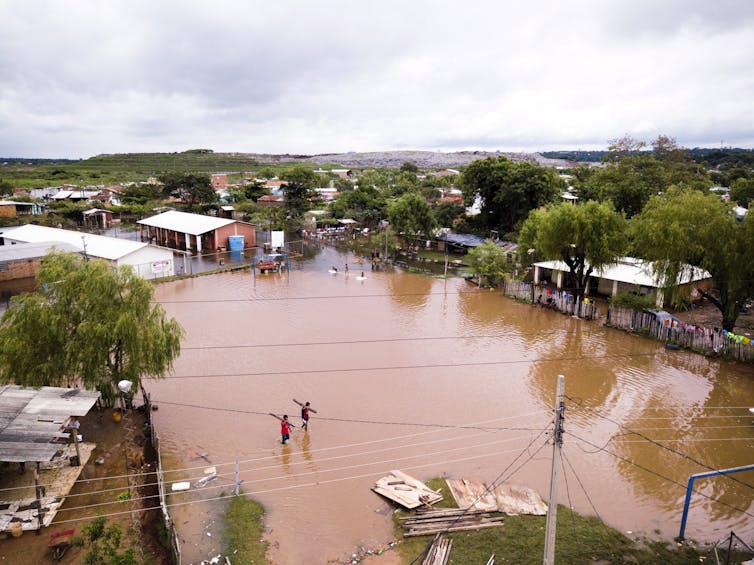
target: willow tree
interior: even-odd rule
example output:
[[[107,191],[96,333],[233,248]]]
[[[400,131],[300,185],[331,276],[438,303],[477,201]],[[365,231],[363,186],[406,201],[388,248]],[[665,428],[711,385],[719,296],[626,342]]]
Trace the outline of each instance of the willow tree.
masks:
[[[15,297],[0,321],[0,381],[27,386],[79,386],[99,390],[105,403],[110,405],[117,396],[117,383],[121,380],[131,380],[138,390],[143,377],[163,377],[172,367],[173,360],[178,356],[183,329],[173,318],[169,319],[161,306],[152,302],[154,290],[152,284],[137,276],[129,265],[115,269],[103,260],[85,261],[81,256],[69,253],[53,253],[43,258],[38,276],[39,290]]]
[[[733,330],[741,308],[754,296],[754,218],[750,212],[742,221],[738,221],[730,206],[714,195],[694,190],[672,188],[665,193],[652,198],[640,215],[632,220],[633,241],[637,251],[641,256],[653,261],[658,275],[665,281],[678,281],[694,267],[705,269],[712,276],[713,288],[698,287],[698,291],[721,312],[723,329]]]
[[[601,203],[590,201],[583,204],[562,203],[545,210],[534,210],[523,224],[519,240],[520,248],[529,251],[546,260],[562,260],[568,267],[568,286],[578,297],[583,295],[590,277],[594,271],[613,263],[625,252],[627,240],[627,230],[624,217],[615,211],[610,202]]]

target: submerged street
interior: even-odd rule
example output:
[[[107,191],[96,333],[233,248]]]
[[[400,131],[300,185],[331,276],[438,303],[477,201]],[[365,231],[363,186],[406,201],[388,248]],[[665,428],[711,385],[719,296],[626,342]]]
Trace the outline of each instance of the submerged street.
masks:
[[[748,407],[754,405],[754,369],[667,349],[659,343],[514,301],[496,292],[477,289],[461,279],[440,280],[393,270],[375,271],[327,247],[313,258],[293,263],[291,272],[256,276],[244,271],[187,279],[157,286],[157,299],[188,331],[173,375],[162,381],[145,383],[159,409],[154,415],[161,444],[167,482],[196,479],[210,463],[221,477],[199,491],[170,495],[171,511],[181,536],[184,561],[202,560],[220,548],[223,498],[232,494],[237,460],[243,491],[265,504],[271,560],[278,564],[343,560],[358,547],[383,547],[393,538],[390,505],[370,490],[375,481],[394,468],[422,479],[438,476],[505,480],[535,488],[547,499],[552,448],[547,441],[558,373],[565,375],[566,412],[560,502],[584,514],[595,514],[622,531],[669,539],[678,534],[687,478],[693,473],[748,464],[754,437]],[[698,481],[697,489],[711,498],[694,494],[686,536],[711,542],[731,532],[750,536],[754,473]],[[314,409],[307,434],[296,426],[287,445],[280,445],[280,425],[268,413],[287,414],[298,427],[300,410],[293,400],[310,401]],[[328,274],[331,264],[341,267],[347,260],[351,273]]]

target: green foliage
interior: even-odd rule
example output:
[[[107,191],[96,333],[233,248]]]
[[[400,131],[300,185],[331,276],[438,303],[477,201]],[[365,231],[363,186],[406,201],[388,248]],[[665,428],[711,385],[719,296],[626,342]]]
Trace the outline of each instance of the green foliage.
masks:
[[[131,494],[129,491],[125,491],[120,493],[116,496],[116,501],[121,503],[129,501],[131,498]]]
[[[12,194],[14,190],[14,186],[10,182],[0,179],[0,196],[4,196]]]
[[[624,291],[616,294],[609,299],[610,304],[617,307],[639,310],[651,309],[655,307],[655,295],[642,295],[635,292],[628,292]]]
[[[248,184],[244,186],[244,193],[246,198],[255,202],[262,196],[269,194],[270,190],[266,188],[264,183],[260,181],[253,181]]]
[[[121,198],[122,202],[128,204],[144,204],[150,201],[158,200],[162,195],[162,187],[157,184],[139,183],[127,187],[122,191]]]
[[[310,209],[310,199],[315,196],[314,188],[318,187],[319,181],[319,176],[307,167],[295,167],[284,172],[280,177],[288,183],[283,188],[283,192],[285,196],[285,209],[292,217],[297,218],[301,217],[306,211]]]
[[[218,200],[218,196],[213,187],[210,176],[206,174],[188,173],[168,173],[159,177],[160,181],[164,184],[163,193],[180,199],[187,205],[187,209],[191,211],[195,204],[206,203],[213,203]]]
[[[732,201],[745,208],[749,208],[752,201],[754,201],[754,176],[751,178],[737,178],[731,185],[730,197]]]
[[[481,279],[481,286],[495,286],[502,282],[504,278],[509,264],[507,254],[492,241],[490,240],[468,251],[468,262],[473,274]]]
[[[460,219],[465,215],[465,207],[459,203],[447,201],[442,201],[433,209],[439,226],[453,228],[459,218]]]
[[[555,552],[555,563],[605,563],[625,565],[653,565],[660,563],[671,565],[696,565],[704,555],[690,546],[676,547],[660,541],[631,540],[620,532],[607,526],[596,517],[582,516],[563,506],[559,506]],[[485,563],[493,553],[496,563],[534,563],[541,561],[544,551],[546,516],[517,515],[505,517],[505,525],[501,527],[445,534],[453,540],[451,563]],[[398,547],[402,563],[412,563],[428,548],[433,536],[403,538]],[[444,479],[431,479],[425,482],[432,489],[441,489],[444,498],[436,507],[457,507]],[[395,535],[399,539],[403,534],[399,517],[411,514],[401,510],[394,514]]]
[[[107,517],[98,517],[83,527],[84,537],[84,544],[88,551],[84,556],[84,565],[140,565],[141,562],[137,560],[134,550],[130,548],[120,551],[123,536],[121,527],[117,524],[107,525]]]
[[[527,162],[515,163],[504,157],[475,160],[464,170],[460,181],[466,206],[472,205],[478,196],[482,202],[481,214],[477,217],[482,230],[496,230],[502,233],[512,231],[518,223],[525,219],[530,211],[554,200],[564,187],[563,183],[554,170],[537,166]]]
[[[431,208],[424,198],[415,193],[407,193],[388,206],[388,217],[393,229],[400,233],[404,233],[407,237],[411,238],[420,236],[429,237],[436,226],[436,222]]]
[[[232,555],[234,565],[249,565],[266,563],[265,556],[268,544],[263,540],[264,528],[263,520],[264,510],[261,504],[245,496],[237,496],[232,498],[225,516],[225,538],[226,554]]]
[[[627,230],[624,218],[614,210],[610,203],[600,203],[590,201],[583,204],[574,205],[569,203],[558,204],[545,211],[536,211],[531,214],[522,227],[519,239],[520,249],[528,254],[528,249],[534,249],[538,256],[547,260],[563,260],[569,267],[567,287],[579,295],[583,293],[589,278],[594,270],[614,262],[625,252],[627,243]]]
[[[689,265],[703,268],[711,274],[715,288],[713,292],[699,291],[722,312],[722,324],[725,329],[732,330],[742,305],[754,295],[754,281],[752,275],[752,265],[754,261],[754,215],[748,213],[743,222],[738,222],[727,204],[723,203],[717,196],[692,190],[673,189],[662,195],[652,198],[643,211],[632,223],[632,231],[635,250],[638,255],[655,262],[658,272],[671,287]]]
[[[411,162],[404,162],[400,168],[401,171],[403,172],[418,173],[419,169],[419,167],[415,164]]]
[[[704,167],[693,161],[689,153],[678,146],[674,138],[660,134],[652,143],[653,151],[643,151],[647,144],[627,136],[612,141],[609,150],[604,159],[609,165],[591,174],[577,176],[574,185],[582,201],[588,200],[611,201],[616,209],[630,218],[640,213],[651,197],[666,191],[671,185],[680,185],[701,190],[709,188],[712,182]]]
[[[129,265],[114,270],[107,262],[99,260],[86,261],[78,255],[69,253],[52,253],[43,259],[38,276],[40,291],[16,296],[0,321],[0,382],[12,382],[25,386],[70,386],[81,383],[85,388],[101,390],[104,400],[115,398],[118,380],[131,380],[138,389],[143,376],[161,377],[172,368],[172,362],[178,356],[183,329],[174,319],[168,319],[162,307],[152,302],[154,291],[152,284],[137,276]]]
[[[361,223],[371,226],[375,225],[378,220],[385,218],[386,201],[374,187],[368,186],[359,186],[357,189],[339,194],[336,200],[331,203],[329,207],[333,218],[352,218]]]

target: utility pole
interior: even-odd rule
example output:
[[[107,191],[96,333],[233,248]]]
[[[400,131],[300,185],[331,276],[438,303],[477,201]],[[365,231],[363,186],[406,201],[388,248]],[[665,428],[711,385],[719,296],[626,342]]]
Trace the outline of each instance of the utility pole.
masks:
[[[558,374],[556,398],[556,407],[554,411],[553,448],[550,491],[549,500],[549,506],[546,521],[546,532],[543,565],[554,565],[554,560],[556,533],[557,503],[557,494],[558,484],[557,471],[560,464],[560,451],[562,444],[563,423],[565,407],[563,403],[564,393],[564,376]]]

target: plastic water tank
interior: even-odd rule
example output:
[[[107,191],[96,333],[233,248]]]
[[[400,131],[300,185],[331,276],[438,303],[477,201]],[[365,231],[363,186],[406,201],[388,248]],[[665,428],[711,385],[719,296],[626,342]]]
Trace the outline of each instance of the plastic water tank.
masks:
[[[244,235],[233,235],[228,237],[228,245],[230,251],[240,251],[244,249]]]

